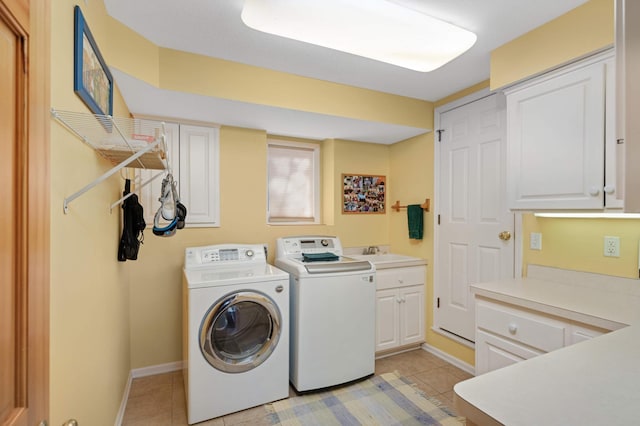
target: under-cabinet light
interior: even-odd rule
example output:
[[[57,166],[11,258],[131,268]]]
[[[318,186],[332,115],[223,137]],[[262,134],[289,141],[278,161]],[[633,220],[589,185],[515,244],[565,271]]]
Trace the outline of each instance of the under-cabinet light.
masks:
[[[551,218],[577,218],[610,219],[640,219],[640,214],[634,213],[534,213],[534,216],[538,217]]]
[[[431,71],[445,64],[468,50],[478,38],[472,32],[386,0],[245,0],[241,17],[246,25],[256,30],[361,56],[421,72]]]

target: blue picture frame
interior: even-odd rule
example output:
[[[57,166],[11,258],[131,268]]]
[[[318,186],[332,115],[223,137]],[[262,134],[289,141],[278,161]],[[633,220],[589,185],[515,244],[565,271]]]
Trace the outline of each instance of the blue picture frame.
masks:
[[[74,91],[94,114],[107,115],[111,116],[113,112],[113,78],[101,54],[79,6],[74,7],[74,21],[75,25],[74,38]]]

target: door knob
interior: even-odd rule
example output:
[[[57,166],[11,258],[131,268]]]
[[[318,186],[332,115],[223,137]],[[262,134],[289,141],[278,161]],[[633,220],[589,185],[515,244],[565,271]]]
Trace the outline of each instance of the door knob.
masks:
[[[502,231],[504,232],[500,232],[499,235],[498,235],[501,240],[506,241],[510,240],[511,236],[511,233],[508,231]]]

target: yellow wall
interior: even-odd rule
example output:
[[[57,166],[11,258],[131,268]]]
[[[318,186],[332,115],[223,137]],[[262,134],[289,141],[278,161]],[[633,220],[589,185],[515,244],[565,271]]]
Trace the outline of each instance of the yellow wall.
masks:
[[[51,197],[50,368],[50,411],[49,424],[61,424],[69,418],[76,418],[81,424],[100,425],[112,425],[121,401],[130,368],[128,265],[117,263],[116,256],[119,238],[119,214],[109,214],[108,205],[119,197],[122,182],[118,174],[71,203],[68,215],[63,213],[63,199],[79,189],[109,169],[110,165],[70,132],[52,119],[51,124]],[[73,59],[74,1],[60,0],[52,7],[51,36],[51,104],[55,109],[89,112],[73,91]],[[83,12],[91,30],[106,60],[108,33],[104,24],[104,10],[101,2],[90,2],[88,6],[83,6]],[[116,92],[114,112],[120,116],[129,114],[120,95]]]
[[[108,44],[113,53],[110,57],[111,66],[161,89],[176,91],[239,101],[331,115],[431,129],[427,125],[432,121],[430,112],[431,102],[359,88],[266,69],[234,62],[156,46],[114,19],[107,16],[106,24],[113,35]]]
[[[267,243],[270,249],[269,260],[273,261],[276,237],[292,235],[318,234],[339,235],[344,246],[366,246],[376,244],[388,244],[388,215],[341,215],[341,173],[365,173],[389,175],[389,146],[338,140],[323,141],[322,148],[326,156],[333,157],[323,172],[323,188],[336,188],[332,195],[334,209],[329,213],[336,225],[272,226],[266,224],[266,214],[267,134],[262,131],[222,126],[220,134],[220,159],[221,228],[185,228],[170,238],[157,238],[147,228],[145,242],[141,249],[138,261],[131,265],[131,355],[132,369],[182,360],[181,345],[182,328],[181,305],[182,268],[185,248],[219,243]]]
[[[397,252],[433,259],[433,213],[425,213],[425,237],[421,242],[407,239],[406,214],[393,212],[368,216],[341,214],[340,174],[345,173],[366,173],[387,175],[389,202],[420,203],[430,197],[435,208],[433,177],[433,136],[429,133],[389,146],[337,140],[322,141],[323,225],[297,226],[266,226],[266,132],[222,126],[220,134],[221,166],[221,228],[180,230],[173,238],[156,238],[148,228],[138,262],[118,263],[115,259],[120,232],[119,216],[108,212],[108,203],[118,198],[123,183],[118,174],[72,203],[69,215],[62,214],[62,199],[111,167],[56,122],[52,122],[51,143],[51,265],[51,424],[59,424],[73,416],[83,424],[101,425],[113,423],[130,369],[181,360],[181,271],[185,247],[231,242],[266,242],[273,249],[276,237],[297,234],[338,234],[346,246],[389,245]],[[159,87],[283,107],[433,129],[433,103],[368,91],[159,48],[107,16],[102,2],[89,2],[82,10],[108,64]],[[52,10],[52,107],[85,112],[86,108],[72,91],[73,1],[61,0]],[[579,231],[570,223],[527,218],[524,229],[544,232],[542,253],[525,252],[525,261],[548,262],[580,266],[580,255],[575,258],[552,237]],[[505,48],[492,62],[492,85],[508,83],[566,60],[563,55],[538,55],[541,66],[524,65],[519,53],[509,61],[509,49]],[[428,330],[427,343],[473,364],[473,351]],[[627,222],[619,230],[623,242],[620,272],[627,277],[633,272],[627,263],[627,253],[632,257],[633,223]],[[214,78],[178,78],[181,72],[195,63],[220,74]],[[429,266],[427,300],[427,327],[432,327],[432,270]],[[586,7],[604,11],[600,18],[606,21],[608,10],[602,0],[592,0]],[[127,115],[128,111],[118,95],[114,115]],[[442,101],[447,102],[487,85],[484,81],[470,90]],[[534,52],[534,37],[528,34],[522,43]],[[589,238],[595,246],[603,227]],[[597,268],[613,270],[614,263],[604,263]],[[583,54],[571,47],[568,56]],[[554,25],[547,31],[558,32]]]
[[[614,40],[614,0],[592,0],[552,21],[539,27],[520,37],[494,50],[491,54],[491,63],[490,78],[492,91],[552,68],[611,45]]]
[[[427,273],[427,282],[425,299],[426,313],[425,317],[426,325],[426,341],[429,345],[469,364],[474,365],[474,354],[473,350],[433,331],[434,288],[433,283],[434,212],[437,208],[437,201],[434,197],[434,142],[433,133],[416,137],[391,146],[391,177],[389,195],[390,202],[400,201],[402,205],[409,204],[420,204],[428,197],[431,201],[431,211],[424,214],[424,235],[423,240],[408,239],[407,216],[406,211],[390,212],[389,240],[392,251],[424,258],[428,260]]]
[[[266,132],[222,126],[220,134],[221,158],[221,228],[185,229],[172,238],[155,238],[148,228],[139,261],[120,263],[115,260],[120,232],[119,209],[111,215],[107,206],[121,195],[123,179],[117,174],[73,202],[67,215],[62,213],[62,200],[108,170],[112,166],[56,122],[52,120],[51,143],[51,253],[51,424],[60,424],[72,416],[84,424],[112,424],[118,411],[130,369],[181,361],[181,271],[185,247],[231,242],[266,242],[273,250],[276,237],[297,234],[339,234],[345,246],[389,244],[389,215],[341,215],[341,173],[367,173],[391,176],[389,146],[340,140],[317,141],[322,144],[323,224],[307,226],[267,226],[266,221]],[[428,128],[432,127],[432,104],[428,102],[325,82],[159,48],[106,15],[103,2],[90,2],[82,7],[87,22],[107,63],[159,87],[314,112]],[[73,91],[72,82],[73,46],[73,1],[57,2],[52,12],[52,38],[51,103],[55,109],[89,112]],[[116,87],[114,115],[126,117],[129,113]],[[209,74],[199,74],[197,78],[177,78],[185,68],[194,69],[201,64]]]
[[[638,251],[638,245],[640,241],[640,220],[632,219],[598,219],[552,218],[536,217],[531,214],[523,215],[523,263],[549,266],[573,270],[584,271],[622,277],[639,278]],[[604,236],[620,236],[620,257],[616,258],[603,256]],[[542,251],[528,249],[530,232],[537,232],[542,234]]]

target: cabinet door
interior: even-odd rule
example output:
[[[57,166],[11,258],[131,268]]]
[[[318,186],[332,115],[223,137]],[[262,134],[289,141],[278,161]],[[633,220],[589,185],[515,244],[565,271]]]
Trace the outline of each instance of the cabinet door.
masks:
[[[399,319],[399,297],[397,289],[389,289],[385,290],[377,290],[376,295],[376,352],[393,348],[400,345],[398,317]]]
[[[160,170],[152,170],[136,169],[136,178],[138,184],[142,184],[150,180],[155,177],[152,181],[143,187],[139,193],[139,201],[144,210],[144,217],[148,228],[152,228],[155,214],[160,207],[159,199],[161,195],[161,187],[165,172]],[[167,160],[169,167],[174,169],[174,173],[179,167],[179,125],[175,123],[164,123]],[[143,134],[152,134],[153,132],[147,129],[155,129],[161,126],[161,122],[150,120],[140,120]],[[178,179],[177,174],[173,178]]]
[[[218,129],[214,128],[186,125],[180,125],[180,164],[179,183],[180,199],[188,210],[186,222],[186,226],[219,226],[219,189],[217,185],[219,181],[218,152]]]
[[[482,331],[478,330],[476,334],[475,351],[475,372],[476,376],[513,364],[523,360],[529,359],[541,354],[543,352],[536,352],[531,349]]]
[[[589,340],[604,334],[608,332],[608,330],[603,329],[580,324],[572,324],[569,328],[570,335],[568,339],[568,345],[570,345],[584,341]]]
[[[509,207],[513,209],[602,209],[604,205],[603,187],[604,177],[605,91],[605,66],[602,61],[587,65],[582,65],[570,71],[550,74],[507,93],[508,149],[508,189]]]
[[[425,317],[424,313],[425,307],[424,288],[423,284],[418,286],[408,287],[399,289],[400,307],[400,344],[420,343],[425,340],[424,335],[425,327],[424,323]]]

